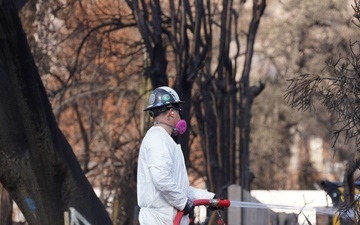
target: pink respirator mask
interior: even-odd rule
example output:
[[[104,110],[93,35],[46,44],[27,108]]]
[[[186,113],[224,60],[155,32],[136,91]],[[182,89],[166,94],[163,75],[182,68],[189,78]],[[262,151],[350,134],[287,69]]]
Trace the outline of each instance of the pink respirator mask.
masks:
[[[177,136],[178,134],[182,134],[186,132],[187,126],[187,124],[185,120],[181,120],[176,124],[175,128],[173,128],[172,136]]]

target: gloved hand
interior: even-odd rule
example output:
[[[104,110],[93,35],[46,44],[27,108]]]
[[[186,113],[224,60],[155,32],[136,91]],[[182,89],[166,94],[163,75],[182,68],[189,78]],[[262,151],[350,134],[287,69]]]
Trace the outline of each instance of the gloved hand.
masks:
[[[192,201],[189,199],[188,199],[186,204],[183,210],[184,211],[184,215],[186,215],[190,213],[194,208],[195,207],[193,201]]]

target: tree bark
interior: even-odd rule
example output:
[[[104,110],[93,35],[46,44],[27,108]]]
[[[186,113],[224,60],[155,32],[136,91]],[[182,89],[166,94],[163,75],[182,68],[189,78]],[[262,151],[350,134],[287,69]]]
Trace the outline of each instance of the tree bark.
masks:
[[[6,0],[0,2],[0,123],[1,127],[0,134],[0,181],[18,205],[30,225],[42,225],[49,224],[64,225],[64,211],[72,210],[72,215],[81,215],[89,224],[112,224],[107,212],[94,192],[92,187],[86,178],[69,144],[57,125],[52,109],[29,48],[18,14],[18,7],[14,1]],[[73,216],[71,220],[77,220]]]
[[[251,109],[252,103],[256,96],[260,94],[263,89],[265,88],[265,84],[261,84],[258,86],[250,86],[249,83],[250,74],[252,58],[254,50],[254,46],[257,30],[259,26],[261,16],[262,16],[266,6],[266,0],[253,0],[253,17],[250,26],[247,38],[247,45],[246,54],[243,73],[239,84],[240,88],[240,96],[239,107],[241,116],[239,120],[239,124],[240,132],[239,136],[240,144],[239,150],[240,152],[241,182],[240,182],[242,189],[246,190],[250,190],[252,177],[250,169],[249,156],[250,131]]]

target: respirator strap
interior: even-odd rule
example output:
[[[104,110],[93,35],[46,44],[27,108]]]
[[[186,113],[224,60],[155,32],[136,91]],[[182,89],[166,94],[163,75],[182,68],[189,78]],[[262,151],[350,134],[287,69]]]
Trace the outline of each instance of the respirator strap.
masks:
[[[155,120],[154,125],[158,124],[162,124],[167,126],[171,128],[174,132],[175,128],[176,127],[172,127],[172,126],[168,124],[163,122],[156,121]]]

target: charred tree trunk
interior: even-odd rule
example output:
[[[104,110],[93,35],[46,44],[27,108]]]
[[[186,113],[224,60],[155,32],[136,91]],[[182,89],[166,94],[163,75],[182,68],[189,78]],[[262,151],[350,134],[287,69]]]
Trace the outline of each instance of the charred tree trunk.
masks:
[[[45,91],[27,42],[18,14],[18,9],[14,1],[5,0],[0,2],[0,122],[1,126],[0,135],[0,181],[18,205],[30,225],[45,225],[49,224],[64,225],[64,211],[72,210],[72,215],[82,215],[91,225],[102,224],[112,224],[107,212],[95,194],[90,184],[86,178],[69,144],[58,127]],[[72,220],[77,219],[72,216]]]
[[[148,65],[145,65],[145,76],[150,79],[152,86],[154,89],[160,86],[168,86],[168,79],[166,73],[167,66],[166,51],[163,41],[162,34],[162,29],[161,8],[159,0],[155,0],[151,5],[152,7],[148,7],[144,1],[140,1],[142,3],[139,7],[139,1],[126,0],[128,4],[132,10],[136,19],[137,26],[140,33],[145,46],[146,51],[148,55],[149,60]],[[152,17],[152,21],[148,21],[151,19],[148,17]]]
[[[254,48],[255,38],[260,21],[260,19],[265,9],[266,5],[266,0],[259,0],[261,1],[253,0],[253,17],[250,26],[247,39],[247,44],[246,55],[244,64],[244,68],[241,80],[239,85],[240,89],[240,97],[239,108],[240,112],[239,127],[240,131],[239,136],[240,148],[239,146],[240,156],[240,167],[241,182],[240,182],[242,189],[250,190],[251,183],[252,177],[250,169],[249,158],[250,127],[251,113],[251,108],[254,98],[261,93],[261,91],[265,88],[265,84],[261,84],[257,87],[253,86],[251,87],[249,83],[251,64]]]
[[[249,30],[247,37],[247,43],[243,74],[239,84],[240,92],[239,110],[240,114],[239,125],[239,135],[240,167],[240,176],[241,196],[241,200],[244,200],[244,190],[250,191],[251,183],[253,179],[253,175],[250,169],[249,155],[250,131],[251,109],[254,98],[261,93],[265,86],[262,82],[259,86],[250,86],[250,82],[249,82],[252,58],[254,49],[255,38],[260,21],[260,19],[265,9],[266,5],[266,0],[253,0],[253,15]],[[245,217],[244,211],[242,208],[241,213],[242,225],[244,225]]]

